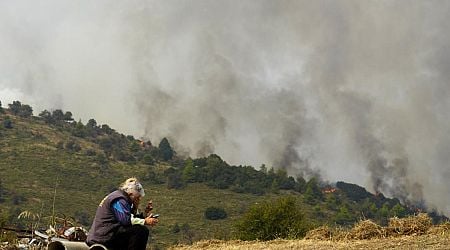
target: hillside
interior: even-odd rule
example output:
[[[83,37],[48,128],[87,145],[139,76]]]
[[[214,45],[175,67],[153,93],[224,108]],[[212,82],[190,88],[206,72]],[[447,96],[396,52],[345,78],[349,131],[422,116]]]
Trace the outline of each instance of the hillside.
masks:
[[[252,205],[273,200],[286,195],[294,196],[298,203],[298,209],[302,211],[312,227],[324,224],[349,226],[361,218],[371,218],[380,223],[385,223],[390,216],[402,217],[414,213],[413,209],[403,205],[396,199],[387,198],[382,195],[373,195],[357,185],[341,182],[332,185],[321,183],[316,177],[306,180],[301,177],[293,178],[281,169],[276,170],[262,166],[259,171],[251,166],[230,166],[217,155],[194,159],[178,156],[165,137],[158,145],[119,133],[105,124],[99,126],[93,118],[85,124],[74,121],[71,113],[60,110],[43,111],[34,117],[31,106],[16,102],[0,109],[0,226],[6,225],[25,229],[29,223],[25,220],[18,220],[17,216],[24,210],[40,216],[38,220],[40,228],[46,228],[56,215],[60,224],[65,220],[89,227],[99,201],[127,177],[138,176],[146,189],[146,199],[153,199],[155,211],[161,215],[159,225],[153,229],[152,244],[156,247],[165,247],[180,243],[188,244],[203,239],[236,239],[234,225]],[[227,215],[222,219],[205,218],[205,210],[211,207],[223,209]],[[435,222],[445,218],[434,214]]]

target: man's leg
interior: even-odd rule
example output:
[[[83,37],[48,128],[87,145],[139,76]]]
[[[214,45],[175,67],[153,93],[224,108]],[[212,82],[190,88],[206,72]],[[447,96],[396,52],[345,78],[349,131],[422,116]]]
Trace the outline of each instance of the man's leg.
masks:
[[[147,243],[149,235],[149,231],[148,228],[142,225],[133,225],[131,228],[131,237],[129,238],[129,242],[128,249],[140,249],[145,250],[146,248]]]
[[[139,250],[145,250],[146,248],[148,238],[149,234],[149,230],[145,226],[141,225],[134,225],[129,227],[120,227],[115,236],[114,237],[114,244],[112,247],[115,249],[120,246],[120,249]]]

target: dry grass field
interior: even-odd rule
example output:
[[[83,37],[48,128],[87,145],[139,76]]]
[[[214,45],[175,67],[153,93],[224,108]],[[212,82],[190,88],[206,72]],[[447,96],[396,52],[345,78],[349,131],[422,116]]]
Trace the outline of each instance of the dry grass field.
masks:
[[[450,223],[432,226],[430,218],[425,214],[420,214],[416,216],[401,219],[395,218],[391,218],[387,227],[382,227],[368,220],[359,222],[352,228],[348,230],[330,229],[327,226],[318,228],[309,232],[303,240],[278,240],[262,242],[263,241],[220,241],[216,240],[202,241],[196,243],[190,246],[177,246],[172,248],[172,250],[197,250],[216,249],[220,250],[271,249],[275,250],[296,249],[316,249],[320,250],[327,249],[450,249]]]
[[[227,250],[246,250],[271,249],[275,250],[296,249],[315,249],[319,250],[332,249],[450,249],[450,235],[448,232],[444,234],[429,234],[417,236],[410,236],[392,237],[379,239],[361,240],[341,240],[337,241],[333,240],[278,240],[262,242],[227,241],[204,241],[198,242],[191,246],[180,246],[172,248],[174,250],[204,250],[208,249]]]

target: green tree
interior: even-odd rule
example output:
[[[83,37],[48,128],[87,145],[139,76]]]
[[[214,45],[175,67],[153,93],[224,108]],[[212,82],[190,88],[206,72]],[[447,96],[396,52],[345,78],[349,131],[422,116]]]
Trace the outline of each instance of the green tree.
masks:
[[[279,184],[279,188],[285,190],[294,190],[296,183],[294,178],[287,175],[287,171],[283,169],[278,169],[276,172],[276,179],[277,179]]]
[[[297,186],[296,185],[297,190],[295,190],[301,193],[304,193],[306,189],[306,183],[305,179],[301,176],[297,176],[296,180]]]
[[[52,124],[54,121],[51,113],[47,110],[43,110],[38,116],[42,118],[46,123]]]
[[[101,127],[101,129],[104,133],[109,134],[113,134],[115,132],[113,128],[112,130],[107,124],[103,124]]]
[[[355,218],[351,215],[348,208],[344,205],[342,206],[341,206],[338,213],[336,214],[335,219],[336,224],[343,225],[348,225],[355,222]]]
[[[132,140],[129,145],[129,148],[131,152],[135,153],[141,151],[141,147],[139,143],[133,140]]]
[[[142,157],[142,162],[145,164],[149,165],[153,165],[155,161],[154,160],[154,159],[151,154],[147,153]]]
[[[194,168],[194,163],[192,159],[190,158],[189,157],[186,161],[185,166],[182,172],[182,177],[185,182],[192,183],[197,181],[197,171],[195,167]]]
[[[385,225],[386,225],[390,216],[390,211],[389,204],[387,202],[383,204],[383,205],[378,211],[376,215],[376,217],[380,223],[380,224]]]
[[[3,114],[4,113],[4,109],[3,109],[1,101],[0,102],[0,114]]]
[[[89,119],[86,125],[87,129],[88,128],[94,129],[97,128],[97,123],[95,119]]]
[[[13,103],[12,104],[8,104],[10,112],[15,115],[18,115],[20,113],[21,107],[22,105],[20,101],[13,101]]]
[[[225,162],[216,154],[211,154],[206,161],[205,174],[206,174],[205,178],[208,186],[220,189],[225,189],[231,186],[234,182],[236,178],[235,171]]]
[[[251,207],[247,213],[245,213],[235,226],[239,237],[242,240],[270,240],[278,238],[302,238],[310,227],[306,221],[304,216],[294,197],[290,196],[286,197],[283,197],[274,202],[267,201],[260,204],[256,204]]]
[[[267,174],[267,168],[265,164],[262,164],[260,167],[259,171],[265,174]]]
[[[407,212],[405,208],[399,203],[398,203],[392,207],[390,214],[393,216],[395,216],[401,218],[406,216]]]
[[[334,193],[330,193],[325,196],[325,202],[328,209],[336,211],[338,210],[338,206],[340,205],[339,201]]]
[[[323,199],[323,195],[321,190],[320,189],[317,179],[313,177],[306,183],[306,188],[304,196],[305,201],[309,204],[316,204],[317,202],[318,201]]]
[[[19,116],[27,118],[32,116],[33,114],[33,110],[31,106],[29,105],[24,104],[24,106],[23,104],[20,110]]]
[[[54,121],[63,121],[65,116],[64,115],[63,111],[60,109],[55,109],[57,110],[53,110],[52,113],[52,117]]]
[[[17,115],[23,117],[28,117],[32,116],[32,111],[33,113],[31,106],[24,104],[24,105],[19,101],[13,101],[13,103],[11,104],[9,104],[9,108],[12,114]]]
[[[378,209],[376,206],[376,204],[369,198],[365,198],[361,205],[361,209],[365,217],[371,218],[375,218],[376,213]]]
[[[172,159],[175,154],[175,153],[170,144],[167,138],[163,138],[160,143],[158,147],[161,153],[162,158],[164,161],[168,161],[168,160]]]
[[[72,113],[70,111],[66,111],[68,112],[65,112],[63,117],[64,121],[68,121],[69,122],[74,120],[72,117]]]
[[[277,179],[273,179],[271,184],[270,187],[270,191],[273,193],[277,194],[279,193],[280,185],[279,180]]]
[[[77,137],[84,138],[86,135],[86,131],[85,127],[80,119],[78,122],[74,122],[74,126],[75,126],[72,130],[72,135],[76,136]]]

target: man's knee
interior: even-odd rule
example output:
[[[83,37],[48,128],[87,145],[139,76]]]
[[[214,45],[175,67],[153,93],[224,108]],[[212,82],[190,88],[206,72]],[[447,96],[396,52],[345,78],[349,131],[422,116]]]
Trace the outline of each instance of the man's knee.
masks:
[[[134,232],[142,237],[148,237],[149,235],[149,230],[146,226],[140,225],[133,225],[133,230]]]

